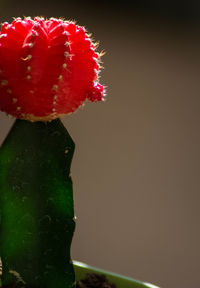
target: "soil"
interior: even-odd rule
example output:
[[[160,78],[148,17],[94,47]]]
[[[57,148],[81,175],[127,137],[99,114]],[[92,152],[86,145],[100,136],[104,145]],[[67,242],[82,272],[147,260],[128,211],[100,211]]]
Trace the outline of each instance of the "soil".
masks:
[[[84,279],[77,282],[76,288],[117,288],[115,284],[109,282],[105,275],[101,274],[97,274],[91,273],[92,274],[87,274],[85,279],[84,277]]]

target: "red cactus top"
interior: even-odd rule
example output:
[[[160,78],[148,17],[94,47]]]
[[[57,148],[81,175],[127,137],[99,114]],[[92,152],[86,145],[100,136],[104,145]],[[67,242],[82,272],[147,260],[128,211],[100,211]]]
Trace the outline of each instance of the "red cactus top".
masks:
[[[83,27],[81,27],[72,22],[60,19],[50,18],[48,21],[41,17],[36,17],[34,20],[29,17],[23,19],[17,18],[11,24],[4,22],[1,27],[0,38],[0,110],[1,110],[15,117],[32,121],[48,121],[56,118],[62,115],[73,112],[88,99],[93,102],[102,100],[104,96],[104,87],[98,83],[99,63],[100,54],[95,52],[95,45]]]

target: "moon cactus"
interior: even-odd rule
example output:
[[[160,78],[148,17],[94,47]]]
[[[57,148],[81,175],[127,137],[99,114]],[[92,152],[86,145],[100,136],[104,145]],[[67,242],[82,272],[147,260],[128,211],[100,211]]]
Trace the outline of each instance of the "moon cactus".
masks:
[[[88,99],[94,102],[102,100],[104,96],[104,87],[98,83],[99,63],[99,54],[95,51],[95,47],[85,29],[68,21],[53,18],[46,20],[40,17],[33,19],[28,17],[24,19],[17,18],[11,24],[3,23],[1,28],[0,39],[0,110],[18,118],[4,142],[0,150],[0,254],[2,262],[2,287],[33,288],[70,288],[75,287],[75,277],[70,252],[70,248],[75,226],[72,183],[70,169],[74,148],[74,142],[58,117],[73,112]]]

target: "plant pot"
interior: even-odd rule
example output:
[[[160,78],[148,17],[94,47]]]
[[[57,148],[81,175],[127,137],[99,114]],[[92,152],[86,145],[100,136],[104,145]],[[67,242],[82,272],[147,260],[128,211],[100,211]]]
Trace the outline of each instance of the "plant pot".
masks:
[[[76,277],[76,281],[78,281],[85,278],[87,273],[104,274],[110,282],[116,285],[116,288],[159,288],[159,287],[149,283],[143,282],[127,277],[111,272],[107,271],[87,265],[87,264],[76,261],[73,261],[75,272]]]

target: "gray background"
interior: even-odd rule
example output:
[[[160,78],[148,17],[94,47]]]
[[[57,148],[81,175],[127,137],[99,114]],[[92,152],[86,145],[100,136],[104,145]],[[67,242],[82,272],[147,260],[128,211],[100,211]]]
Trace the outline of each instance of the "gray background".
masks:
[[[143,1],[141,5],[129,6],[125,1],[123,6],[117,3],[113,6],[102,2],[85,3],[64,1],[28,3],[24,1],[16,2],[8,0],[0,3],[0,13],[1,21],[10,20],[12,16],[63,16],[69,19],[76,19],[80,25],[85,25],[97,41],[101,41],[99,50],[105,49],[106,54],[103,58],[105,68],[102,72],[101,82],[107,86],[107,102],[95,104],[90,103],[72,115],[64,118],[64,123],[76,143],[76,150],[72,166],[77,224],[72,250],[73,259],[116,272],[165,287],[177,288],[200,287],[200,247],[199,217],[200,187],[199,171],[200,161],[200,136],[199,131],[200,89],[199,85],[200,67],[200,32],[198,19],[200,12],[198,5],[190,1],[184,8],[174,2],[165,7],[154,1],[152,6]],[[0,143],[4,139],[14,120],[0,113]]]

